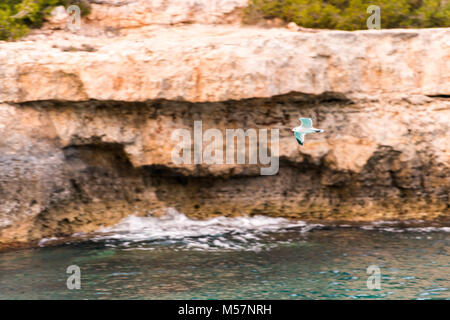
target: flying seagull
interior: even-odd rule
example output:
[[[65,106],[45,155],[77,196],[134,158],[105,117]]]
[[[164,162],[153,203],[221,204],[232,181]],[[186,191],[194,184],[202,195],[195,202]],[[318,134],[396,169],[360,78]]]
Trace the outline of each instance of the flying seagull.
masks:
[[[325,130],[317,129],[312,127],[312,122],[311,118],[298,118],[301,122],[301,126],[296,127],[292,129],[296,138],[297,142],[302,146],[304,145],[304,137],[306,134],[313,133],[319,133],[324,131]]]

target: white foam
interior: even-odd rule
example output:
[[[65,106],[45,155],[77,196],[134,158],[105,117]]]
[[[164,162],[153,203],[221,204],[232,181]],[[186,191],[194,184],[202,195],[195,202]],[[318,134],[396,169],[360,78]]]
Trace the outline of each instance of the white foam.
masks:
[[[406,232],[419,232],[423,233],[436,232],[450,232],[450,227],[401,227],[403,228],[397,227],[383,227],[386,225],[391,225],[398,224],[398,222],[376,221],[378,222],[374,222],[369,225],[361,226],[361,229],[368,230],[379,230],[389,232],[399,232],[397,233]]]
[[[292,231],[298,233],[305,233],[323,225],[264,216],[245,216],[229,218],[223,216],[204,220],[191,219],[171,208],[161,217],[140,217],[132,215],[124,219],[115,226],[101,229],[89,238],[94,241],[104,241],[107,247],[117,247],[128,250],[154,250],[169,247],[175,250],[220,251],[236,250],[255,251],[272,248],[284,243],[282,238],[273,235],[278,232]],[[450,227],[395,227],[396,222],[386,221],[379,221],[358,227],[364,230],[395,232],[450,232]],[[336,227],[351,227],[350,224]]]
[[[450,227],[418,227],[414,228],[406,228],[407,231],[418,232],[450,232]]]
[[[56,237],[52,237],[50,238],[42,238],[38,243],[39,246],[43,246],[49,242],[55,241],[60,239]]]
[[[286,219],[261,216],[250,217],[246,216],[232,218],[220,217],[203,220],[191,219],[169,207],[166,214],[159,218],[155,217],[140,217],[132,215],[124,219],[115,226],[101,229],[92,240],[119,240],[122,247],[141,242],[163,242],[182,246],[184,248],[194,250],[260,250],[263,244],[259,243],[260,236],[272,232],[279,232],[291,228],[298,228],[299,232],[306,232],[318,225],[309,225],[302,221],[293,221]]]

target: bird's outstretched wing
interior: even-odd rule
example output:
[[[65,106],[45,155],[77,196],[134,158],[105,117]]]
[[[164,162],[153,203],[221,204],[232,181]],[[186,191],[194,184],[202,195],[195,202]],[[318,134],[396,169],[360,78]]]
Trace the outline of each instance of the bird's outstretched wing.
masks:
[[[303,133],[295,132],[294,133],[294,134],[298,143],[302,146],[304,145],[304,135]]]
[[[312,128],[312,122],[311,118],[299,118],[299,119],[301,122],[302,127],[305,128]]]

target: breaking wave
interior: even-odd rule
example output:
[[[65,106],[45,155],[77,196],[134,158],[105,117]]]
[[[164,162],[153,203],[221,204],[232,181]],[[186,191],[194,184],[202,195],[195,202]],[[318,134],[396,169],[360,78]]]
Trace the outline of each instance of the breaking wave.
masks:
[[[130,216],[124,219],[115,226],[101,229],[91,240],[96,241],[105,241],[107,246],[147,250],[153,250],[166,245],[180,249],[215,251],[232,250],[245,250],[258,251],[264,248],[271,248],[270,234],[286,231],[292,231],[303,233],[320,226],[316,224],[308,224],[302,221],[291,221],[287,219],[261,216],[228,218],[224,217],[218,217],[205,220],[199,220],[191,219],[173,209],[169,208],[163,217],[144,217]]]
[[[132,215],[125,218],[117,224],[111,227],[103,228],[92,234],[74,234],[70,240],[85,240],[102,243],[107,247],[117,248],[125,250],[157,250],[161,249],[205,251],[258,251],[270,249],[282,245],[290,245],[294,242],[304,242],[309,231],[319,229],[352,228],[376,232],[402,233],[406,232],[413,233],[450,232],[450,227],[424,225],[424,221],[378,221],[366,224],[332,224],[325,225],[265,216],[243,216],[232,218],[222,216],[204,220],[191,219],[172,208],[168,208],[163,216],[159,217],[152,216],[142,217]],[[63,238],[41,239],[39,245],[44,246],[57,242],[64,242]]]

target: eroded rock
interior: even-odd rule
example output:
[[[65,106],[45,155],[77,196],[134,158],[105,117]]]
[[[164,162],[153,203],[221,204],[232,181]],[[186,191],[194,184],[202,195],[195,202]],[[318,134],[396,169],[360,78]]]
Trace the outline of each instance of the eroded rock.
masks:
[[[204,218],[219,215],[263,214],[320,221],[372,221],[382,219],[436,219],[449,217],[450,171],[450,29],[303,32],[294,26],[268,29],[238,26],[236,18],[246,0],[220,0],[210,16],[210,1],[95,1],[92,14],[83,20],[81,29],[76,32],[42,29],[17,42],[0,42],[0,244],[33,243],[43,237],[68,236],[77,232],[90,232],[115,223],[129,214],[158,214],[170,206],[191,217]],[[279,174],[271,176],[260,176],[261,164],[175,164],[171,156],[176,143],[170,136],[175,129],[192,130],[195,121],[201,121],[205,130],[213,127],[223,133],[228,129],[279,129]],[[308,136],[305,146],[299,147],[290,129],[297,126],[299,116],[313,118],[316,126],[326,132]],[[54,23],[63,23],[63,13],[60,8],[60,19]]]
[[[291,32],[285,29],[262,29],[250,27],[207,25],[190,25],[175,27],[157,27],[128,33],[110,38],[106,36],[95,37],[56,31],[41,39],[37,35],[28,37],[28,41],[0,44],[0,102],[21,102],[41,100],[59,100],[82,101],[90,100],[142,101],[158,99],[198,102],[237,100],[259,97],[267,98],[292,92],[318,95],[331,92],[355,100],[373,100],[385,95],[397,100],[410,95],[434,96],[450,95],[450,29],[394,30],[345,32],[341,31],[324,31],[316,33]],[[95,50],[88,51],[64,50],[68,47],[79,48],[92,42]]]
[[[448,154],[450,102],[445,99],[434,99],[425,105],[379,102],[352,102],[345,100],[324,100],[320,96],[288,95],[273,98],[209,103],[195,103],[160,100],[143,103],[108,101],[68,102],[49,101],[33,102],[17,105],[2,104],[0,108],[1,131],[0,186],[2,201],[0,208],[0,238],[4,242],[34,241],[43,237],[64,236],[83,231],[93,231],[101,226],[114,224],[129,214],[154,214],[167,207],[173,207],[192,217],[203,218],[219,215],[263,214],[320,221],[333,220],[369,221],[381,219],[434,219],[448,216],[449,176],[450,158]],[[259,128],[278,129],[280,133],[280,168],[276,176],[260,176],[260,165],[216,164],[175,165],[170,157],[176,141],[170,139],[173,129],[182,128],[192,131],[194,121],[202,120],[203,129]],[[290,129],[298,124],[298,114],[315,118],[318,127],[326,129],[323,134],[310,136],[304,147],[299,149]]]

